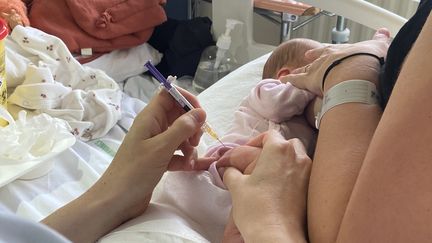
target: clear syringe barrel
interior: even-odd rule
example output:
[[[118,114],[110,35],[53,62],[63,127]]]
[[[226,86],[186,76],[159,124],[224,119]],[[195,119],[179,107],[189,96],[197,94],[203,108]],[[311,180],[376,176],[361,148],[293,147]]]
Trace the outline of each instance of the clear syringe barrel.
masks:
[[[203,131],[210,135],[213,139],[218,140],[219,140],[219,138],[215,131],[213,130],[207,122],[205,122],[201,128]]]
[[[194,108],[190,102],[173,86],[168,92],[172,95],[177,102],[182,106],[185,111],[188,111]],[[206,121],[201,128],[202,130],[203,131],[210,135],[210,136],[216,140],[219,140],[219,138],[216,133]]]

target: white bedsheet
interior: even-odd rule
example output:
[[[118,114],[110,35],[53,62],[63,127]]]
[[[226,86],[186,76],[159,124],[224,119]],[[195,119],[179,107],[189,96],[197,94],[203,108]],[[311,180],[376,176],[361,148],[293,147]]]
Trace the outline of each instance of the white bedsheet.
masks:
[[[212,184],[207,171],[195,173],[185,172],[166,173],[155,191],[151,206],[145,215],[127,223],[106,237],[103,242],[219,242],[221,238],[230,207],[230,201],[229,194]],[[74,146],[54,158],[55,162],[54,170],[44,176],[30,181],[18,180],[0,188],[0,205],[7,208],[18,215],[32,220],[39,221],[57,209],[75,198],[89,188],[100,176],[109,164],[124,137],[125,133],[122,127],[128,128],[137,112],[145,105],[140,101],[126,97],[121,105],[130,109],[123,109],[123,114],[120,122],[110,130],[106,136],[89,142],[78,141]],[[267,56],[264,56],[238,69],[199,95],[200,102],[208,114],[208,120],[221,135],[227,130],[233,117],[233,112],[241,100],[261,78],[261,70]],[[202,154],[213,141],[204,135],[202,142],[199,146],[199,150]],[[190,210],[192,206],[196,210]]]
[[[0,206],[7,208],[18,215],[32,220],[39,221],[49,214],[78,196],[88,189],[101,175],[105,170],[113,158],[125,135],[124,129],[128,129],[137,113],[142,110],[145,104],[141,101],[125,96],[123,99],[123,105],[129,108],[123,110],[122,119],[118,122],[123,126],[115,125],[106,136],[89,142],[77,141],[73,146],[54,158],[54,168],[46,175],[33,180],[17,180],[7,185],[0,188]]]
[[[210,179],[209,172],[184,172],[166,173],[154,192],[154,197],[150,206],[145,214],[124,224],[103,239],[102,242],[220,242],[225,222],[228,216],[230,205],[230,199],[228,193],[214,186]],[[17,180],[0,188],[0,207],[5,207],[20,216],[32,220],[39,221],[63,205],[74,199],[85,191],[100,177],[111,161],[125,135],[125,130],[131,125],[133,118],[144,106],[143,102],[124,96],[122,100],[122,119],[104,137],[87,142],[79,141],[69,149],[54,158],[54,169],[45,176],[32,180]],[[261,71],[268,54],[246,64],[224,78],[198,96],[202,106],[207,111],[208,121],[221,136],[227,131],[233,119],[234,111],[240,102],[261,78]],[[20,70],[27,68],[27,63],[16,60],[10,60],[16,63],[15,69],[8,73],[9,80],[17,80],[17,82],[9,82],[9,86],[15,86],[22,82],[24,78]],[[198,148],[200,156],[204,154],[207,148],[216,142],[205,134]],[[38,58],[34,56],[27,56],[31,62]],[[135,90],[133,84],[140,83],[138,79],[136,83],[131,82],[131,90]]]
[[[115,242],[142,242],[146,241],[161,242],[221,242],[223,231],[231,206],[231,200],[228,192],[214,185],[208,171],[201,172],[171,172],[165,174],[155,191],[150,212],[127,223],[102,239],[102,243]],[[263,66],[269,55],[265,55],[249,63],[230,74],[202,93],[198,97],[202,106],[207,112],[208,120],[219,134],[223,135],[229,128],[233,119],[234,112],[241,101],[261,79]],[[200,155],[204,154],[206,149],[215,142],[205,134],[199,146]]]
[[[219,136],[223,136],[225,132],[227,132],[234,118],[234,112],[244,97],[246,97],[251,89],[262,79],[262,70],[265,62],[268,58],[270,54],[267,54],[248,63],[239,68],[222,79],[209,88],[198,95],[200,103],[207,113],[207,120],[215,129]],[[203,154],[207,148],[217,142],[205,134],[198,148],[201,155]]]
[[[162,58],[162,54],[158,52],[158,51],[147,43],[128,49],[116,50],[112,52],[106,54],[88,63],[84,64],[84,66],[95,68],[105,71],[107,75],[114,79],[117,82],[122,82],[128,78],[141,74],[147,71],[147,69],[144,65],[147,61],[151,61],[155,66],[159,63]]]

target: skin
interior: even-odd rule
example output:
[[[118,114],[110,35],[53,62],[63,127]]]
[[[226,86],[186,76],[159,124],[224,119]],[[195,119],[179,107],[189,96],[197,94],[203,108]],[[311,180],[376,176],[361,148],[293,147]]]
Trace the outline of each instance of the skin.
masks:
[[[247,204],[253,204],[258,194],[272,198],[266,192],[271,189],[260,183],[251,187],[237,182],[233,185],[240,188],[244,186],[246,190],[251,190],[250,195],[255,195],[243,200],[242,204],[233,204],[233,212],[234,221],[246,242],[285,242],[289,240],[282,237],[296,237],[296,242],[304,241],[308,238],[312,242],[335,242],[358,174],[381,115],[381,108],[377,105],[369,105],[358,103],[350,103],[335,107],[326,113],[322,121],[310,181],[308,188],[302,188],[292,181],[288,183],[278,177],[278,173],[285,173],[281,170],[274,171],[272,175],[268,175],[276,188],[281,185],[287,187],[292,186],[301,193],[308,194],[308,237],[303,229],[294,227],[288,222],[274,218],[272,222],[282,222],[283,227],[276,229],[262,227],[260,217],[265,220],[268,214],[290,219],[295,218],[301,222],[305,222],[298,213],[291,211],[292,215],[284,214],[284,208],[290,205],[304,213],[293,198],[285,198],[284,205],[275,205],[271,202],[264,201],[258,206],[249,209],[248,213],[254,216],[253,220],[248,215],[236,214],[234,210],[241,210]],[[353,45],[331,46],[310,51],[305,55],[315,61],[307,67],[295,71],[286,78],[297,87],[307,89],[321,97],[323,93],[333,86],[346,80],[357,79],[368,80],[378,85],[379,62],[375,59],[367,56],[359,56],[348,59],[331,71],[322,90],[322,86],[319,77],[323,77],[322,67],[327,67],[334,61],[349,54],[359,52],[369,52],[384,57],[388,46],[388,32],[382,30],[377,33],[374,40]],[[258,160],[262,159],[265,168],[256,166],[252,173],[261,173],[274,160],[278,161],[280,157],[275,151],[276,145],[271,143],[266,146],[257,146],[263,149]],[[234,189],[229,188],[233,198],[241,198],[245,197],[241,189]],[[246,158],[237,159],[233,157],[228,159],[234,167]],[[278,201],[286,195],[273,195],[273,200]],[[273,205],[272,211],[261,210],[266,205]],[[286,187],[283,191],[288,195],[292,192]],[[254,228],[254,221],[261,225],[261,228]],[[272,235],[280,238],[275,240]]]
[[[288,63],[277,71],[272,78],[280,80],[282,83],[286,83],[290,80],[281,80],[281,78],[291,73],[303,65],[309,64],[312,61],[302,56],[306,50],[322,47],[324,46],[320,43],[315,41],[305,39],[302,43],[302,47],[299,52],[294,49],[295,47],[288,48],[281,45],[272,53],[280,53],[293,52],[297,53],[297,57],[293,56],[294,60],[288,61]],[[257,147],[245,146],[243,151],[238,154],[240,161],[234,160],[237,164],[234,166],[245,174],[250,174],[255,166],[255,163],[247,164],[257,156]],[[234,223],[232,217],[232,213],[231,213],[224,231],[223,243],[238,243],[244,241]],[[304,114],[309,125],[315,128],[315,118],[316,112],[320,106],[320,100],[317,99],[316,102],[312,102],[306,109]],[[218,160],[218,167],[225,167],[230,165],[219,162]],[[237,156],[228,151],[228,156]]]
[[[378,106],[355,103],[340,105],[327,112],[322,123],[310,181],[308,204],[308,229],[310,242],[428,242],[432,236],[430,229],[432,218],[430,207],[432,200],[430,189],[432,168],[430,162],[432,155],[429,144],[432,139],[432,131],[430,127],[432,108],[429,101],[432,75],[427,66],[431,61],[430,40],[432,36],[432,18],[429,17],[403,66],[392,95],[383,116],[379,120],[381,112]],[[341,56],[360,51],[359,45],[348,45],[338,49],[316,50],[308,55],[319,57],[307,72],[302,72],[290,78],[292,83],[301,88],[306,88],[320,96],[321,83],[313,79],[307,83],[307,77],[320,77],[322,73],[316,65],[326,66]],[[377,66],[373,66],[373,60],[366,60],[367,57],[356,57],[341,64],[331,72],[324,86],[324,92],[336,84],[351,79],[362,79],[371,81],[377,85]],[[368,52],[380,55],[385,54],[385,39],[378,35],[378,42],[368,42]]]
[[[335,107],[327,112],[321,121],[320,129],[314,159],[309,188],[308,203],[308,226],[309,238],[311,242],[335,242],[356,180],[375,130],[380,119],[382,111],[378,105],[370,105],[359,103],[348,103]],[[385,56],[388,46],[388,32],[382,30],[377,32],[373,40],[352,45],[330,46],[308,52],[307,57],[316,60],[307,70],[303,68],[288,77],[295,86],[309,90],[319,97],[330,88],[341,82],[354,79],[367,80],[378,85],[379,62],[375,59],[367,56],[358,56],[347,59],[341,64],[335,67],[329,74],[322,90],[322,78],[326,69],[320,67],[327,67],[335,60],[353,53],[364,52],[372,53],[378,56]]]
[[[430,42],[432,35],[432,20],[429,18],[402,71],[389,103],[380,122],[381,111],[378,106],[355,103],[340,105],[327,112],[322,121],[308,194],[308,187],[311,162],[299,140],[285,140],[273,132],[259,137],[248,145],[262,150],[257,158],[248,162],[257,164],[250,175],[244,175],[240,170],[230,167],[224,172],[224,180],[233,197],[233,216],[235,224],[246,242],[301,242],[307,239],[304,228],[307,198],[308,202],[308,229],[311,242],[370,242],[427,242],[432,236],[430,232],[432,196],[430,189],[432,167],[430,161],[432,154],[429,144],[432,139],[431,123],[432,106],[429,102],[432,74],[425,66],[431,63]],[[198,116],[183,115],[168,128],[174,118],[170,119],[165,105],[158,108],[153,105],[148,114],[137,121],[150,125],[151,129],[136,124],[139,139],[125,140],[124,155],[133,162],[116,157],[113,166],[91,190],[46,221],[64,234],[70,233],[74,241],[93,241],[112,226],[145,210],[152,190],[163,172],[170,167],[194,169],[201,167],[190,161],[190,151],[204,119],[204,113],[198,109],[192,112]],[[290,78],[292,83],[320,95],[336,84],[351,79],[365,79],[377,84],[378,62],[373,58],[361,56],[348,59],[330,72],[323,91],[320,83],[306,77],[320,76],[321,66],[327,66],[333,61],[349,54],[365,50],[378,55],[385,55],[386,47],[385,36],[377,40],[366,43],[312,51],[309,55],[320,57],[303,73],[299,72]],[[179,160],[171,153],[161,156],[148,155],[128,157],[129,151],[139,151],[155,140],[165,143],[160,150],[173,152],[177,148],[181,147],[186,151],[185,160]],[[233,166],[244,158],[233,152],[227,160]],[[132,188],[131,195],[124,196],[124,190]],[[186,128],[192,128],[191,133],[185,134]],[[114,192],[105,196],[107,188]],[[313,182],[314,178],[320,179],[322,183]],[[137,145],[137,150],[129,148]]]
[[[232,195],[233,206],[232,215],[235,223],[245,242],[305,242],[306,208],[307,187],[310,173],[311,162],[302,143],[297,139],[286,140],[277,131],[270,131],[255,138],[246,146],[231,149],[230,154],[221,158],[221,163],[228,164],[252,170],[250,175],[246,175],[234,167],[228,167],[224,174],[224,181]],[[254,147],[261,151],[260,155],[254,158],[242,156],[249,147]]]
[[[153,190],[166,170],[199,170],[206,169],[215,160],[211,158],[196,159],[195,149],[202,133],[200,128],[205,120],[205,112],[201,109],[195,109],[185,114],[181,107],[177,105],[172,98],[165,90],[156,95],[156,96],[136,118],[132,127],[126,136],[114,159],[102,177],[83,195],[58,210],[46,218],[42,222],[59,232],[74,242],[94,242],[99,238],[124,222],[143,213],[148,206]],[[196,99],[190,94],[185,91],[181,91],[192,104],[198,106]],[[178,148],[184,155],[173,155]]]
[[[432,181],[432,166],[430,162],[432,155],[430,144],[432,137],[431,121],[432,107],[430,96],[432,73],[429,67],[432,60],[431,42],[432,36],[432,18],[430,15],[421,33],[406,60],[393,91],[392,95],[377,129],[369,148],[345,214],[338,237],[338,242],[371,242],[429,242],[432,237],[432,232],[429,228],[432,224],[432,214],[430,208],[432,204],[432,194],[430,188]]]

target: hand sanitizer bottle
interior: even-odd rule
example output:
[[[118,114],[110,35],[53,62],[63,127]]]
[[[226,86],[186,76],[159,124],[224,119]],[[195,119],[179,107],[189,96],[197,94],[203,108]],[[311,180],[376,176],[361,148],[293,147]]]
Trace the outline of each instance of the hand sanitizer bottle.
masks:
[[[234,29],[236,25],[242,24],[242,22],[232,19],[227,19],[226,24],[226,28],[225,33],[220,36],[217,41],[216,46],[211,46],[205,49],[202,54],[193,82],[193,87],[197,92],[201,92],[232,71],[238,67],[238,63],[233,56],[229,51],[231,44],[231,39],[230,32]]]

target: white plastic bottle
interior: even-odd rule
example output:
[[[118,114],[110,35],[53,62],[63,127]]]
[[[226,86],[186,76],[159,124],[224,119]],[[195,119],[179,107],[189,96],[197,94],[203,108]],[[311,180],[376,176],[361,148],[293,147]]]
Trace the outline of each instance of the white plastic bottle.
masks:
[[[226,28],[225,32],[219,37],[217,41],[216,46],[212,46],[208,47],[203,51],[193,82],[193,87],[197,92],[201,92],[232,71],[238,67],[238,63],[233,56],[229,51],[231,44],[231,32],[235,27],[237,25],[242,24],[242,22],[232,19],[227,19],[226,24]]]

